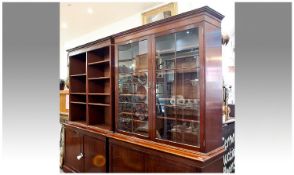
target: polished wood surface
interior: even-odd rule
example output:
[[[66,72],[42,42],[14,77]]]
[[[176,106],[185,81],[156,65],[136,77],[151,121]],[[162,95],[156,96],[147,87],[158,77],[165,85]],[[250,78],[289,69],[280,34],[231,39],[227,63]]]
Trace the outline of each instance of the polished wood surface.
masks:
[[[221,38],[221,29],[209,23],[205,22],[204,25],[204,40],[205,46],[204,44],[205,67],[204,65],[205,71],[205,84],[204,82],[205,90],[205,116],[204,129],[205,127],[204,147],[203,151],[208,152],[222,145],[222,93],[222,57],[221,59],[222,54],[221,49],[222,49]]]
[[[120,172],[124,173],[129,172],[144,172],[145,170],[145,161],[144,163],[145,158],[143,153],[142,152],[134,151],[133,150],[126,147],[119,146],[111,144],[110,144],[109,148],[110,166],[110,172]]]
[[[171,160],[161,157],[154,155],[150,155],[146,160],[147,168],[147,172],[164,173],[169,173],[174,172],[172,173],[179,172],[199,172],[199,170],[198,169],[194,167],[180,162],[177,159]]]
[[[94,134],[90,132],[76,128],[76,127],[65,124],[65,153],[63,169],[68,172],[106,172],[107,168],[107,164],[106,143],[106,138],[101,135]],[[79,155],[83,155],[79,158],[78,157]]]
[[[75,155],[82,146],[85,151],[85,155],[87,155],[86,150],[90,150],[90,155],[101,155],[105,147],[109,147],[109,151],[106,155],[106,159],[109,159],[109,171],[118,172],[183,172],[182,168],[185,167],[184,171],[194,172],[203,171],[207,172],[215,171],[219,172],[223,169],[218,169],[222,163],[222,157],[224,150],[223,146],[207,153],[202,153],[200,152],[159,143],[122,134],[110,132],[105,132],[105,130],[100,130],[96,128],[90,128],[86,124],[82,124],[73,122],[67,122],[64,124],[67,130],[74,133],[78,133],[75,140],[80,141],[80,142],[75,141]],[[90,157],[85,165],[85,170],[81,167],[77,168],[74,166],[81,166],[78,164],[69,164],[66,162],[71,161],[76,162],[76,156],[69,158],[71,159],[65,158],[69,161],[65,161],[65,168],[75,172],[85,171],[87,166],[90,167],[89,170],[96,170],[99,172],[106,169],[102,168],[95,169],[97,168],[91,164]],[[162,155],[166,159],[165,162],[175,161],[180,163],[171,167],[170,163],[159,167],[155,166],[152,160],[162,159]],[[72,148],[72,142],[65,143],[66,147],[65,150],[71,153],[66,152],[66,154],[73,154],[72,149],[68,150],[67,147]],[[84,143],[82,143],[78,138],[84,135]],[[111,139],[109,145],[105,142],[105,138]],[[85,146],[85,136],[92,138],[87,139]],[[76,144],[78,143],[82,144],[79,146]],[[144,160],[140,159],[144,156]],[[134,164],[129,162],[135,162]]]
[[[133,144],[128,143],[114,139],[109,139],[109,146],[110,172],[222,172],[222,155],[218,156],[207,162],[200,162],[174,155],[151,149]]]
[[[77,157],[82,151],[83,149],[83,138],[81,134],[75,130],[74,129],[66,128],[65,131],[65,148],[64,165],[65,165],[69,168],[70,168],[74,171],[79,172],[83,171],[84,167],[83,161],[78,160]]]
[[[102,141],[96,138],[85,135],[84,138],[84,146],[85,160],[84,165],[85,163],[85,172],[106,172],[106,157],[105,152],[106,154],[106,150],[105,146],[106,146],[105,142]]]
[[[215,157],[218,157],[222,155],[224,151],[224,147],[220,147],[207,153],[203,153],[189,149],[182,148],[166,144],[156,142],[136,137],[118,133],[113,133],[115,132],[108,131],[94,127],[89,126],[85,124],[74,122],[67,121],[64,125],[66,126],[64,127],[72,127],[78,129],[78,132],[89,135],[94,137],[95,136],[101,139],[106,138],[104,137],[111,139],[109,138],[123,142],[132,144],[151,149],[151,150],[155,150],[182,157],[196,161],[201,163],[202,162],[208,162],[212,161]]]
[[[68,172],[186,172],[222,172],[222,156],[224,151],[221,140],[222,136],[222,120],[221,107],[222,99],[221,46],[220,27],[223,16],[209,7],[201,8],[135,28],[68,50],[69,57],[72,61],[70,65],[70,102],[69,121],[65,122],[66,129],[65,140],[65,157],[64,170]],[[156,78],[155,69],[156,63],[155,59],[156,55],[155,38],[167,34],[191,29],[197,27],[199,32],[200,81],[200,117],[198,116],[200,124],[199,146],[191,134],[186,141],[196,145],[190,145],[167,141],[156,138],[156,97],[155,86]],[[125,132],[118,129],[118,78],[117,49],[119,44],[136,42],[143,39],[148,39],[147,49],[148,67],[148,122],[149,128],[147,137]],[[81,152],[85,154],[82,160],[77,161],[77,157]],[[179,141],[183,139],[179,136]],[[108,51],[103,48],[108,48]]]

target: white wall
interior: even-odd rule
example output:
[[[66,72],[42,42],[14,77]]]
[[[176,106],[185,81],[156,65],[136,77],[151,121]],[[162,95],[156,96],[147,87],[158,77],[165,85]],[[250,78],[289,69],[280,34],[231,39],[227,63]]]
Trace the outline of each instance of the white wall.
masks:
[[[234,92],[234,72],[229,72],[228,67],[230,66],[234,66],[235,59],[234,52],[235,43],[234,42],[234,2],[230,0],[223,1],[199,0],[188,0],[184,1],[178,1],[178,13],[181,13],[201,7],[206,5],[214,9],[224,15],[225,17],[222,22],[222,33],[228,33],[231,39],[227,46],[223,46],[223,73],[225,82],[233,86],[233,91],[232,96],[228,101],[234,103],[235,99]],[[142,20],[141,15],[142,12],[135,14],[124,19],[106,26],[88,34],[75,39],[70,41],[67,41],[64,46],[61,46],[60,57],[60,78],[65,79],[68,73],[67,66],[67,54],[64,50],[71,48],[111,35],[126,30],[142,25]],[[151,9],[147,9],[147,11]]]

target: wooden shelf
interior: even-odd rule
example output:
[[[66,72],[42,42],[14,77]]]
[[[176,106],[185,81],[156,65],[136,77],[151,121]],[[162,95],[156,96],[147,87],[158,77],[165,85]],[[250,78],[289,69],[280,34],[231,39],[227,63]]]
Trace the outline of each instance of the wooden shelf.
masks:
[[[148,69],[140,69],[140,70],[127,73],[119,72],[120,75],[130,76],[131,75],[136,75],[136,73],[148,73]]]
[[[121,104],[147,104],[144,102],[118,102]]]
[[[180,121],[184,122],[188,122],[199,123],[199,121],[197,120],[186,119],[178,118],[164,117],[156,117],[157,119],[168,120]]]
[[[72,92],[69,94],[76,95],[86,95],[86,93],[80,92]]]
[[[135,113],[131,112],[120,112],[119,114],[133,115],[135,115]],[[148,117],[148,114],[141,114],[139,115],[143,115]]]
[[[85,104],[87,103],[83,102],[72,101],[69,103],[76,104]]]
[[[133,61],[135,59],[131,58],[126,59],[122,58],[117,61],[119,62],[126,62]]]
[[[134,113],[130,112],[120,112],[119,114],[134,115]]]
[[[176,121],[176,118],[166,117],[157,117],[159,116],[155,117],[158,119],[167,120],[172,120]]]
[[[189,57],[199,56],[199,53],[195,53],[195,54],[188,55],[178,56],[174,56],[171,58],[163,58],[160,56],[156,56],[156,59],[163,59],[164,61],[173,60],[185,58],[191,58]]]
[[[195,73],[199,71],[197,70],[201,68],[199,67],[193,67],[191,68],[187,67],[184,67],[180,68],[176,68],[168,69],[164,69],[156,70],[156,73],[160,73],[161,71],[163,73],[167,71],[174,71],[176,73],[192,73],[196,72]],[[155,77],[158,78],[164,78],[162,77]]]
[[[86,76],[86,73],[83,73],[79,74],[73,74],[69,76],[73,77]]]
[[[110,79],[110,77],[97,77],[93,78],[88,78],[88,80],[99,80]]]
[[[118,94],[121,96],[136,96],[140,97],[141,96],[146,96],[143,94]]]
[[[98,103],[88,103],[88,105],[92,105],[101,106],[110,106],[110,104]]]
[[[169,54],[173,53],[180,52],[193,49],[198,50],[199,50],[199,47],[194,45],[190,45],[188,46],[187,46],[181,49],[182,50],[177,50],[172,48],[170,49],[160,50],[156,50],[156,53],[159,54]]]
[[[144,123],[148,122],[148,120],[144,121],[135,119],[131,119],[135,122]]]
[[[99,61],[88,63],[89,66],[94,65],[101,64],[108,63],[111,61],[108,59],[100,61]]]
[[[102,95],[109,96],[111,94],[109,93],[88,93],[88,95]]]

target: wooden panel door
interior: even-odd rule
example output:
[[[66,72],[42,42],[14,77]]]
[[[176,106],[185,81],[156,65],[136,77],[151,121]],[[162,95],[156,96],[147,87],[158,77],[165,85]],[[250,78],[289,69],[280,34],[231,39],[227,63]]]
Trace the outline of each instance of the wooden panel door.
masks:
[[[145,172],[145,157],[143,153],[138,151],[131,148],[127,148],[123,146],[110,143],[110,171],[113,172]]]
[[[82,153],[83,137],[82,135],[75,130],[68,128],[66,128],[65,131],[65,151],[64,164],[73,170],[77,172],[82,172],[83,170],[83,159],[80,159],[80,160],[76,157],[78,156]]]
[[[153,155],[149,155],[147,159],[146,157],[146,168],[147,168],[146,172],[155,172],[159,173],[160,172],[164,173],[171,172],[175,173],[176,172],[197,172],[197,169],[194,167],[188,165],[183,162],[176,159],[172,160]]]
[[[92,137],[84,135],[84,154],[85,168],[85,172],[106,172],[106,150],[105,141]]]

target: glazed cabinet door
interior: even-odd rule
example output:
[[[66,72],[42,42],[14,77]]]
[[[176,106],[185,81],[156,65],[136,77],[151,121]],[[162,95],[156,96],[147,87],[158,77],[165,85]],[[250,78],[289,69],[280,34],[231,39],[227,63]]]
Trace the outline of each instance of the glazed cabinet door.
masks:
[[[195,147],[199,147],[200,145],[200,73],[199,28],[195,27],[189,29],[181,30],[174,32],[166,33],[155,36],[155,91],[156,97],[154,106],[156,110],[155,123],[156,132],[155,134],[157,140],[167,143],[174,143],[182,145],[187,145]]]
[[[149,49],[149,44],[148,39],[144,39],[118,44],[117,45],[117,65],[118,69],[116,74],[117,86],[117,98],[116,102],[117,108],[117,130],[126,133],[143,137],[149,137],[149,121],[150,119],[148,107],[149,107],[149,100],[150,95],[147,95],[150,93],[149,88],[150,88],[149,81],[150,78],[149,73],[150,56]]]
[[[101,140],[96,138],[85,135],[84,136],[84,150],[85,158],[84,156],[85,166],[85,172],[106,172],[106,157],[105,140]]]
[[[83,160],[83,147],[82,149],[83,141],[83,136],[77,131],[73,129],[69,128],[65,128],[65,150],[64,165],[73,170],[77,172],[82,172],[84,163]]]

